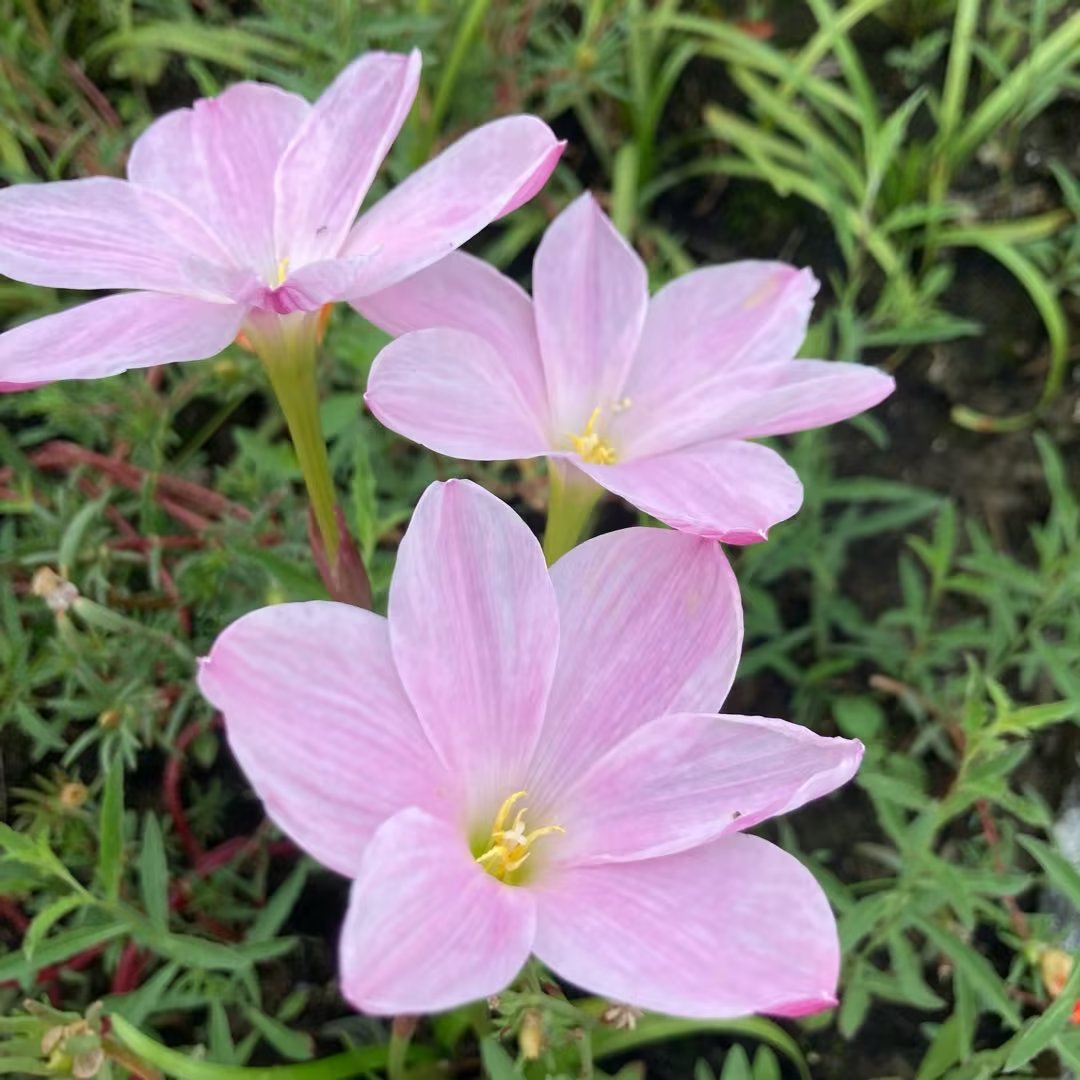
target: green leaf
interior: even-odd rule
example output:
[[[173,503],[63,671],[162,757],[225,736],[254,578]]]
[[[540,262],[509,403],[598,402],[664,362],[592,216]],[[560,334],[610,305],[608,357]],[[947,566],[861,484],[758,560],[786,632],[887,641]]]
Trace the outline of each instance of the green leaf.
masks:
[[[141,896],[146,914],[154,928],[161,931],[168,931],[168,885],[169,875],[161,827],[155,814],[151,812],[145,815],[141,850],[138,859],[138,865]]]
[[[105,779],[99,817],[98,875],[104,895],[107,900],[114,901],[118,898],[122,871],[124,800],[124,769],[121,759],[117,754],[105,766]]]
[[[1005,1064],[1005,1072],[1011,1072],[1025,1065],[1044,1050],[1068,1024],[1080,992],[1080,964],[1074,963],[1070,976],[1060,994],[1044,1013],[1025,1026],[1008,1044],[1008,1054]]]
[[[74,928],[55,935],[43,942],[35,951],[33,960],[28,960],[21,951],[10,953],[0,959],[0,981],[17,980],[21,982],[27,980],[41,968],[62,962],[79,953],[127,934],[129,928],[122,923],[113,922]]]
[[[501,1044],[495,1036],[487,1036],[480,1042],[480,1053],[485,1075],[489,1080],[519,1080],[521,1075],[517,1069],[513,1059]]]
[[[253,1007],[247,1006],[244,1011],[250,1022],[259,1032],[262,1037],[283,1057],[297,1061],[305,1061],[310,1060],[314,1051],[314,1041],[309,1034],[292,1030],[279,1021],[266,1015]]]
[[[33,960],[34,951],[55,924],[73,911],[89,903],[90,899],[83,894],[73,892],[59,898],[42,909],[33,919],[23,939],[22,948],[27,960]]]
[[[719,1080],[754,1080],[749,1059],[744,1048],[739,1045],[735,1045],[726,1053]]]
[[[265,907],[259,912],[246,936],[247,942],[262,942],[271,940],[276,936],[295,905],[304,887],[310,872],[310,864],[302,860],[285,881],[281,884]]]
[[[361,1047],[310,1063],[264,1067],[229,1066],[205,1061],[186,1053],[166,1047],[147,1036],[117,1012],[110,1012],[110,1018],[116,1037],[140,1058],[176,1080],[354,1080],[358,1075],[385,1067],[388,1049],[384,1046]],[[421,1059],[425,1055],[410,1048],[410,1058]]]
[[[912,923],[938,950],[951,960],[955,974],[965,980],[990,1008],[1015,1029],[1021,1026],[1020,1017],[1016,1006],[1006,993],[1003,982],[988,960],[970,946],[938,925],[926,919],[915,917]]]
[[[1080,910],[1080,872],[1058,852],[1043,842],[1033,837],[1021,835],[1017,838],[1021,846],[1026,850],[1039,862],[1053,886],[1067,898],[1073,906]]]

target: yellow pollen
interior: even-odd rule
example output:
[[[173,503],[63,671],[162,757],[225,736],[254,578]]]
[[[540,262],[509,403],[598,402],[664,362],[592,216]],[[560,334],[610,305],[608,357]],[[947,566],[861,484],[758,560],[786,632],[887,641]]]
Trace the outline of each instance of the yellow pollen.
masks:
[[[477,863],[498,880],[511,884],[518,884],[513,877],[531,855],[530,846],[539,838],[547,835],[566,832],[562,826],[550,825],[526,832],[524,821],[528,807],[518,809],[511,826],[506,828],[513,806],[528,794],[523,790],[511,794],[501,805],[494,819],[487,847],[476,859]]]
[[[290,258],[288,256],[281,258],[277,266],[277,279],[275,283],[275,288],[280,286],[285,282],[288,272]]]
[[[616,461],[615,449],[595,431],[595,425],[601,413],[601,407],[593,409],[582,435],[570,435],[570,441],[573,448],[586,463],[613,465]]]

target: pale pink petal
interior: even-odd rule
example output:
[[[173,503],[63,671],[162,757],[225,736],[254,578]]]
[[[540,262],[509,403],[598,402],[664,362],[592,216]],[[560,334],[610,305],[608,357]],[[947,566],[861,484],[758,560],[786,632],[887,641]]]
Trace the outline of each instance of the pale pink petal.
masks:
[[[364,400],[376,417],[392,430],[441,453],[468,460],[520,459],[544,454],[548,449],[543,430],[543,417],[524,396],[510,359],[499,354],[487,341],[473,334],[445,328],[412,332],[383,348],[372,367]]]
[[[531,298],[518,284],[486,262],[463,252],[456,252],[392,287],[355,301],[353,307],[374,324],[395,337],[417,330],[445,328],[470,332],[486,340],[504,360],[525,399],[539,415],[546,407],[546,390],[538,346]]]
[[[802,486],[796,474],[777,452],[758,444],[732,440],[717,440],[682,449],[610,466],[589,464],[577,459],[570,460],[598,483],[640,509],[679,530],[734,544],[756,543],[766,539],[770,527],[792,516],[802,504]]]
[[[535,903],[528,889],[503,884],[477,866],[462,832],[413,808],[387,821],[374,835],[353,888],[339,947],[342,995],[358,1010],[376,1015],[423,1014],[452,1008],[500,992],[513,980],[529,956],[535,933]]]
[[[500,802],[522,785],[526,765],[540,730],[558,647],[558,611],[540,545],[517,514],[493,495],[467,480],[432,484],[421,497],[399,551],[389,597],[391,639],[398,671],[429,737],[449,771],[467,784],[469,827],[488,825]]]
[[[761,367],[741,373],[731,398],[738,398],[713,416],[713,425],[718,437],[755,438],[791,433],[838,422],[875,406],[896,389],[893,378],[879,370],[855,363],[801,359]]]
[[[235,304],[220,304],[181,296],[138,292],[107,297],[20,325],[0,336],[0,381],[25,385],[67,379],[88,379],[108,376],[133,368],[142,368],[170,362],[197,360],[216,355],[236,338],[245,310]]]
[[[605,413],[623,398],[622,390],[644,323],[648,297],[647,273],[643,263],[603,213],[588,192],[570,204],[548,228],[538,248],[533,270],[533,290],[538,334],[552,408],[553,436],[558,439],[581,433],[595,408]]]
[[[396,187],[358,220],[346,244],[345,255],[373,255],[371,270],[361,285],[358,281],[356,297],[379,292],[451,253],[492,221],[509,212],[537,191],[553,170],[564,147],[541,120],[530,116],[515,116],[493,121],[470,132]]]
[[[724,434],[714,419],[734,413],[749,397],[741,392],[742,381],[760,364],[791,360],[802,345],[818,284],[811,273],[781,263],[746,261],[702,269],[682,276],[661,290],[651,301],[637,354],[623,392],[633,407],[625,416],[626,449],[636,457],[686,446]]]
[[[35,285],[83,289],[143,289],[199,295],[217,294],[222,269],[230,258],[203,225],[180,204],[153,191],[110,177],[94,177],[53,183],[15,185],[0,190],[0,274]]]
[[[591,993],[659,1012],[683,1017],[726,1018],[758,1013],[797,1016],[834,1006],[839,964],[839,947],[835,921],[823,891],[807,869],[781,849],[755,836],[736,834],[680,854],[635,862],[565,869],[545,877],[533,889],[537,902],[536,955],[562,978]]]
[[[419,85],[421,62],[419,51],[407,55],[369,51],[344,69],[316,103],[281,159],[276,182],[277,198],[276,229],[278,258],[288,257],[293,268],[339,254],[361,204],[381,164],[406,119]]]
[[[845,784],[856,773],[864,748],[857,740],[822,737],[805,728],[779,720],[755,717],[680,714],[664,716],[636,730],[587,770],[560,808],[569,826],[557,853],[561,861],[599,862],[622,861],[671,854],[753,826],[768,818],[788,812]]]
[[[559,604],[560,650],[544,730],[528,786],[556,805],[559,791],[572,786],[589,766],[638,728],[668,712],[720,710],[732,684],[742,642],[742,609],[736,580],[719,545],[664,529],[631,528],[597,537],[572,550],[552,567],[551,576]]]
[[[209,226],[240,264],[256,270],[269,282],[276,280],[277,259],[274,242],[274,176],[281,156],[311,108],[302,97],[265,84],[243,82],[229,87],[219,97],[197,100],[193,107],[170,112],[153,123],[134,144],[127,171],[132,182],[166,193],[187,206]]]
[[[350,877],[358,874],[365,847],[381,823],[405,807],[416,806],[445,816],[453,802],[449,779],[439,767],[394,668],[385,618],[354,607],[325,601],[275,605],[252,612],[233,623],[219,637],[199,668],[198,683],[203,694],[223,713],[230,747],[273,820],[318,861]]]

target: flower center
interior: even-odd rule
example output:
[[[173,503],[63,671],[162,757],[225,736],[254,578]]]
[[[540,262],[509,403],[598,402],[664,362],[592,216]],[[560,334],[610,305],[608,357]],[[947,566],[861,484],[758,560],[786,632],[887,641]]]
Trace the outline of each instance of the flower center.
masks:
[[[526,791],[519,791],[510,795],[501,805],[494,819],[486,847],[476,858],[476,862],[497,879],[508,884],[520,884],[520,878],[516,875],[531,854],[531,846],[541,837],[566,831],[558,825],[550,825],[526,832],[525,824],[526,806],[518,810],[511,825],[507,827],[510,815],[515,803],[526,796]]]
[[[276,280],[273,287],[278,289],[287,280],[290,259],[287,255],[279,260],[276,270]]]
[[[602,410],[598,405],[593,411],[581,435],[570,435],[570,441],[573,448],[586,463],[612,465],[616,463],[616,454],[612,445],[596,432],[595,427]]]

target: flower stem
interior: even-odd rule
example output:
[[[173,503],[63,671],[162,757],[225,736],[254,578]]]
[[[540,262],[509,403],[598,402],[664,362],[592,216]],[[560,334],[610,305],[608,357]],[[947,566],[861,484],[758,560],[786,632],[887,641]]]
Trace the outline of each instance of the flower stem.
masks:
[[[316,380],[315,352],[317,340],[317,317],[298,313],[277,318],[277,324],[267,333],[262,326],[249,327],[248,335],[268,373],[273,390],[284,415],[304,479],[309,498],[330,564],[335,565],[340,539],[335,510],[335,495],[325,442],[322,434]]]
[[[558,459],[548,458],[549,484],[548,513],[543,542],[544,555],[549,566],[575,546],[585,529],[602,489],[580,470]]]
[[[387,1080],[406,1080],[408,1074],[406,1066],[409,1045],[417,1023],[415,1017],[405,1016],[397,1016],[391,1023],[391,1029],[386,1070]]]

